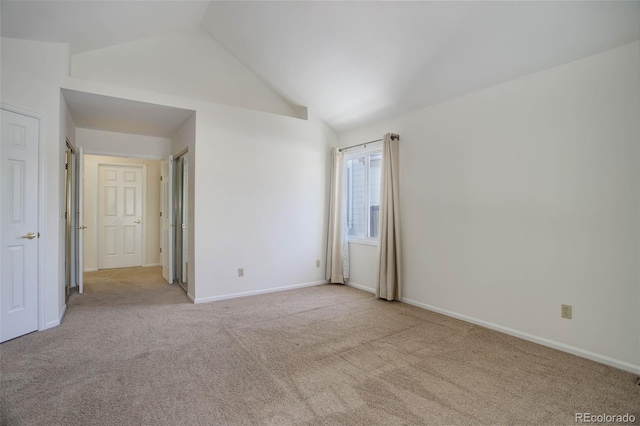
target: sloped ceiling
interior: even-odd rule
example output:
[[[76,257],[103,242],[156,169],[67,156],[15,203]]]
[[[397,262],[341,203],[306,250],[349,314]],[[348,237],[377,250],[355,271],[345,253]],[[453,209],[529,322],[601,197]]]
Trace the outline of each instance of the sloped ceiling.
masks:
[[[635,1],[547,2],[235,2],[148,1],[1,1],[2,36],[69,43],[72,54],[192,26],[199,25],[291,104],[305,106],[337,131],[347,130],[568,62],[640,39],[640,3]]]
[[[162,93],[254,110],[295,117],[301,117],[300,111],[285,100],[268,85],[233,56],[212,37],[200,28],[189,28],[77,54],[72,57],[71,66],[71,76],[79,78],[103,82],[136,89]]]
[[[306,106],[338,131],[349,129],[526,75],[640,39],[640,3],[636,2],[507,2],[212,2],[201,25],[237,57],[292,103]]]
[[[0,4],[2,36],[32,40],[65,43],[70,43],[70,54],[92,50],[143,38],[192,26],[198,25],[209,4],[204,1],[26,1],[8,1],[2,0]]]

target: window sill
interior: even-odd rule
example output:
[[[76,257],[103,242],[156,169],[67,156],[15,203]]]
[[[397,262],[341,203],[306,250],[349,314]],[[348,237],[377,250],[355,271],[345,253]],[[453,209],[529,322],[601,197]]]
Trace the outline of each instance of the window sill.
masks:
[[[378,240],[376,239],[360,239],[352,238],[348,240],[349,245],[350,244],[357,244],[374,246],[378,246]]]

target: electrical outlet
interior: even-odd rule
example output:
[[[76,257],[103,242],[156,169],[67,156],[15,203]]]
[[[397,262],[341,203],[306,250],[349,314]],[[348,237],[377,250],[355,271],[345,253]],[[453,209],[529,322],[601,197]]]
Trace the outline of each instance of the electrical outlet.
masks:
[[[320,268],[320,264],[321,264],[319,259],[317,260],[316,261],[316,268]]]
[[[238,268],[238,277],[244,277],[244,268]]]
[[[572,306],[570,305],[561,304],[561,314],[562,318],[568,319],[572,319]]]

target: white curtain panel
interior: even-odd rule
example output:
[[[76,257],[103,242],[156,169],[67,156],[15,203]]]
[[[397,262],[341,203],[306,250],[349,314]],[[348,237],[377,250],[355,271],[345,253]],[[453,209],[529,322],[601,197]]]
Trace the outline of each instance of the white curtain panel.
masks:
[[[382,299],[392,300],[401,298],[401,267],[399,196],[399,136],[388,132],[383,138],[382,161],[381,193],[380,204],[380,228],[378,254],[378,270],[376,296]]]
[[[344,284],[349,278],[349,266],[348,233],[346,225],[346,217],[344,209],[345,202],[344,179],[344,154],[337,148],[333,148],[332,157],[331,192],[330,197],[329,216],[329,220],[325,278],[332,283],[340,283]]]

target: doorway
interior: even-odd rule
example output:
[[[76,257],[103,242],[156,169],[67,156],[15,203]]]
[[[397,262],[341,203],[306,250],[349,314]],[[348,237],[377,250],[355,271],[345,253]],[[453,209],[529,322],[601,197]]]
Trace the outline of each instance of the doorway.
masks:
[[[195,145],[195,111],[67,89],[61,89],[76,128],[76,145],[80,155],[84,148],[84,170],[80,184],[84,185],[80,213],[87,227],[80,235],[80,250],[83,254],[82,272],[93,272],[105,268],[125,267],[129,265],[107,265],[99,260],[99,249],[118,254],[118,248],[124,253],[127,245],[131,247],[141,239],[142,245],[142,261],[137,266],[147,267],[162,266],[163,276],[170,284],[177,283],[186,289],[190,279],[193,286],[193,274],[189,274],[189,268],[193,268],[193,261],[189,262],[188,257],[193,256],[192,237],[186,236],[194,219],[187,203],[189,190],[186,175],[193,172],[193,159],[187,160],[187,150]],[[147,198],[143,205],[141,218],[122,217],[121,223],[109,224],[98,224],[98,212],[105,219],[109,213],[117,213],[118,205],[125,202],[119,199],[122,188],[100,188],[96,162],[111,163],[117,165],[147,164],[146,189],[142,191]],[[106,199],[99,212],[98,196],[112,198],[112,205]],[[138,236],[129,219],[141,228],[142,235]],[[110,117],[110,120],[97,120],[97,117]],[[175,159],[171,156],[172,152],[180,153]],[[180,169],[173,175],[173,166]],[[176,186],[178,194],[174,197],[173,192]],[[129,196],[138,191],[129,190]],[[111,207],[117,210],[104,211]],[[191,214],[191,225],[187,219]],[[131,254],[139,251],[134,248]]]
[[[90,153],[83,154],[84,172],[83,221],[88,227],[82,235],[83,241],[83,272],[130,267],[152,267],[161,265],[160,236],[161,215],[160,204],[161,180],[161,161],[156,159],[97,155]]]
[[[188,151],[185,151],[174,159],[173,188],[173,217],[175,218],[174,235],[174,281],[182,287],[185,292],[188,292],[188,229],[189,223],[188,218],[189,214],[188,207]]]
[[[120,165],[101,163],[98,167],[98,207],[97,211],[98,227],[98,269],[105,269],[143,266],[142,256],[144,232],[143,219],[146,167],[135,165]]]

